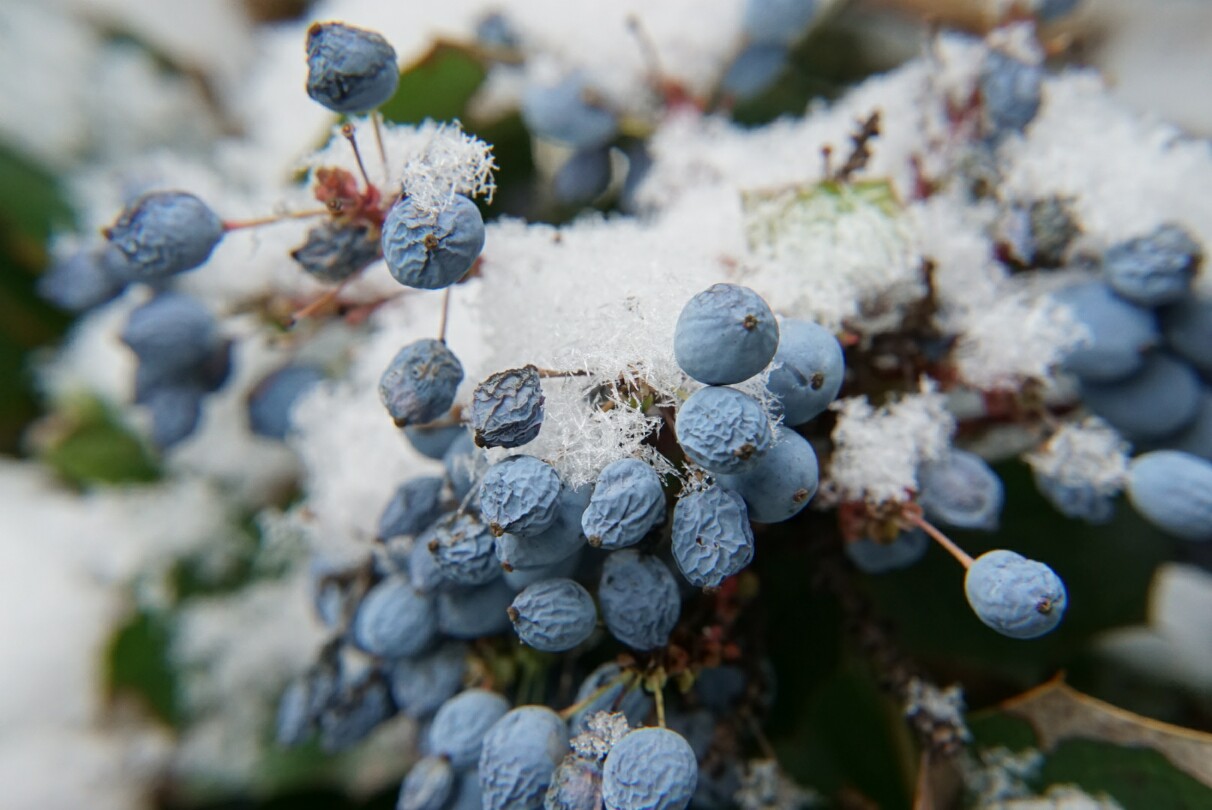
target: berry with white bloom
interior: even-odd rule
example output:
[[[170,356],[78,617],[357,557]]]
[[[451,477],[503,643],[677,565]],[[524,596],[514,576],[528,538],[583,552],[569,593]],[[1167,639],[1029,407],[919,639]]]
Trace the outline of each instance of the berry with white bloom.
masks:
[[[462,365],[442,340],[422,339],[403,347],[380,378],[379,391],[381,400],[398,426],[433,421],[446,413],[451,407],[458,387],[464,377]]]
[[[470,417],[476,444],[482,447],[517,447],[532,441],[541,431],[545,401],[538,371],[533,365],[515,369],[509,369],[492,374],[478,385],[473,393]]]
[[[998,50],[992,50],[987,54],[979,79],[984,124],[989,134],[995,139],[1000,139],[1010,133],[1021,133],[1035,117],[1040,107],[1044,72],[1039,65],[1030,64]]]
[[[193,269],[206,262],[224,235],[224,223],[199,197],[185,192],[163,191],[145,194],[126,207],[112,226],[105,230],[105,237],[125,255],[127,276],[132,281],[156,281]]]
[[[522,99],[522,117],[530,131],[539,137],[568,144],[578,149],[587,149],[607,145],[615,136],[619,127],[616,116],[601,103],[588,86],[583,74],[575,72],[552,84],[532,83],[527,86]]]
[[[780,325],[778,348],[773,359],[773,367],[767,380],[767,389],[779,399],[785,424],[793,426],[802,425],[823,412],[836,398],[841,388],[845,373],[845,361],[841,346],[831,332],[812,322],[799,320],[783,320]]]
[[[520,455],[507,458],[488,468],[480,484],[480,510],[493,535],[499,536],[507,532],[514,534],[532,536],[543,532],[556,520],[561,484],[558,474],[550,464],[531,456]]]
[[[1028,559],[1014,552],[1000,549],[984,553],[972,562],[965,577],[965,593],[971,607],[982,622],[1003,635],[1018,639],[1032,639],[1050,632],[1060,623],[1066,607],[1067,596],[1064,584],[1051,568],[1042,563]]]
[[[597,613],[592,597],[585,588],[573,580],[564,578],[553,578],[534,583],[522,590],[512,602],[508,614],[516,632],[525,644],[545,652],[560,652],[572,649],[589,638],[597,624]]]
[[[761,457],[753,468],[736,475],[717,475],[717,483],[738,493],[745,501],[750,519],[765,523],[774,523],[790,519],[806,507],[816,493],[819,483],[819,467],[816,455],[810,443],[799,434],[781,425],[777,430],[773,447]]]
[[[402,197],[392,207],[383,223],[381,245],[383,257],[393,277],[402,284],[413,288],[431,290],[449,287],[466,275],[482,251],[485,240],[484,222],[478,208],[468,197],[456,193],[447,205],[432,210],[420,207],[411,196]]]
[[[666,565],[655,557],[643,555],[629,548],[609,554],[603,566],[598,592],[602,616],[607,628],[616,639],[640,652],[665,646],[680,614],[681,600],[676,581]]]
[[[349,114],[368,112],[388,101],[395,92],[399,79],[399,70],[394,49],[382,36],[375,32],[337,22],[315,23],[308,31],[306,46],[308,68],[307,93],[313,99],[334,112]]]
[[[1159,441],[1173,435],[1190,425],[1198,414],[1201,392],[1199,376],[1192,367],[1163,352],[1151,352],[1140,371],[1125,379],[1105,383],[1083,382],[1080,388],[1083,403],[1094,413],[1109,423],[1131,441]]]
[[[665,728],[642,728],[630,732],[612,748],[605,761],[603,771],[603,797],[606,810],[680,810],[688,805],[694,794],[698,778],[698,762],[689,744],[680,734]]]
[[[455,786],[455,770],[446,758],[439,756],[426,756],[414,763],[403,781],[395,810],[441,810],[453,794]]]
[[[928,515],[946,524],[960,528],[993,531],[997,529],[1004,500],[1004,488],[1000,478],[981,457],[971,452],[954,449],[943,458],[923,465],[919,475],[920,489],[919,502]]]
[[[464,691],[446,701],[437,712],[428,731],[428,750],[431,754],[445,757],[455,767],[460,769],[470,767],[478,761],[485,735],[492,726],[509,711],[509,701],[499,694],[484,689],[472,688]]]
[[[739,494],[720,485],[686,494],[675,505],[672,532],[672,551],[679,569],[688,582],[699,588],[717,588],[725,579],[739,572],[751,562],[754,554],[754,540],[745,503]]]
[[[357,610],[351,632],[352,640],[362,649],[371,654],[385,658],[399,658],[415,655],[423,651],[434,638],[437,630],[437,615],[432,600],[418,591],[404,578],[392,577],[382,581],[367,592]]]
[[[590,545],[611,550],[633,545],[664,520],[666,512],[665,496],[660,477],[649,464],[634,458],[625,458],[607,465],[598,476],[589,504],[582,516],[582,529]]]
[[[1146,235],[1115,244],[1107,250],[1103,258],[1103,271],[1111,288],[1122,297],[1144,307],[1154,307],[1179,302],[1189,295],[1190,286],[1202,256],[1201,249],[1188,232],[1179,225],[1168,222]]]
[[[1212,462],[1180,451],[1163,450],[1146,453],[1136,458],[1130,464],[1127,491],[1133,507],[1151,523],[1167,533],[1187,540],[1198,541],[1212,540]]]
[[[513,810],[524,807],[536,807],[540,805],[551,781],[554,771],[569,749],[569,736],[566,724],[555,712],[544,706],[523,706],[511,710],[490,728],[484,738],[478,769],[484,810]]]
[[[774,356],[779,344],[779,326],[766,302],[750,288],[720,282],[694,296],[682,309],[675,328],[674,349],[678,364],[690,377],[709,385],[722,385],[742,382],[760,372]]]
[[[678,411],[675,426],[678,442],[690,459],[709,471],[722,474],[740,473],[756,466],[758,459],[772,447],[774,440],[769,419],[758,400],[733,388],[709,386],[690,396]]]

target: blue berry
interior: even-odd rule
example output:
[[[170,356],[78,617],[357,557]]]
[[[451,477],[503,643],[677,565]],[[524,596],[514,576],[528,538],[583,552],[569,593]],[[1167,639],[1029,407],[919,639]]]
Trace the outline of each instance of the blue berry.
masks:
[[[751,562],[754,554],[754,540],[746,506],[739,494],[719,486],[712,487],[685,495],[675,505],[671,540],[673,555],[680,570],[690,584],[702,588],[717,588],[725,579],[739,572]]]
[[[540,431],[544,415],[544,397],[537,368],[529,366],[506,370],[492,374],[478,385],[473,393],[470,416],[475,442],[479,447],[517,447],[532,441]]]
[[[1206,375],[1212,376],[1212,297],[1188,296],[1181,301],[1162,310],[1160,319],[1166,343],[1173,351],[1193,364]]]
[[[421,339],[402,348],[381,377],[379,387],[380,398],[398,426],[429,422],[443,415],[450,409],[463,376],[463,369],[458,359],[443,342],[432,339]]]
[[[879,574],[911,566],[924,556],[930,544],[928,536],[918,528],[900,534],[890,542],[880,542],[869,538],[865,538],[845,543],[844,550],[847,556],[855,566],[865,573],[872,574]]]
[[[817,0],[746,0],[742,22],[742,31],[750,42],[788,46],[793,44],[804,35],[821,10],[821,3]]]
[[[499,694],[483,689],[468,689],[447,700],[437,712],[429,729],[427,747],[430,754],[447,758],[455,768],[462,769],[475,765],[480,757],[483,740],[489,729],[510,710],[509,701]]]
[[[964,585],[969,604],[982,622],[1003,635],[1018,639],[1032,639],[1048,633],[1060,623],[1066,607],[1067,595],[1063,582],[1048,566],[1007,550],[994,550],[977,557],[968,569]]]
[[[1188,296],[1192,280],[1202,257],[1199,246],[1183,228],[1174,224],[1163,224],[1147,235],[1116,244],[1108,249],[1103,258],[1103,270],[1110,287],[1123,298],[1145,307],[1155,307],[1180,301]]]
[[[774,356],[779,342],[779,326],[768,305],[759,295],[749,288],[720,282],[695,295],[683,308],[675,325],[674,347],[677,364],[692,378],[709,385],[722,385],[744,381],[762,371]]]
[[[732,388],[710,386],[702,389],[690,396],[677,412],[676,423],[677,439],[688,458],[709,471],[721,474],[733,474],[743,472],[756,466],[758,459],[772,447],[774,440],[769,420],[761,405],[753,398]]]
[[[366,113],[383,104],[394,95],[399,79],[399,69],[394,48],[378,33],[340,23],[314,23],[308,31],[306,46],[308,68],[307,93],[314,100],[334,112],[349,114]]]
[[[153,444],[160,449],[167,449],[181,442],[193,433],[201,419],[201,409],[204,392],[198,387],[191,385],[175,385],[156,389],[147,395],[145,402],[152,416],[151,439]]]
[[[438,626],[441,632],[455,638],[468,640],[504,633],[510,626],[507,610],[514,596],[514,591],[499,578],[489,583],[479,586],[456,586],[443,589],[437,595]]]
[[[494,535],[499,536],[506,532],[534,537],[545,530],[556,520],[561,485],[558,473],[550,464],[531,456],[520,455],[507,458],[488,468],[480,484],[480,510]]]
[[[612,661],[600,665],[587,676],[578,689],[573,704],[581,703],[609,684],[613,684],[572,716],[570,723],[573,733],[578,734],[586,730],[589,719],[599,712],[622,712],[631,726],[642,725],[653,710],[653,699],[637,683],[638,675],[623,679],[620,666]]]
[[[1114,496],[1098,491],[1087,482],[1068,483],[1056,478],[1042,474],[1037,471],[1033,474],[1035,483],[1040,493],[1063,515],[1093,524],[1101,524],[1109,522],[1114,515],[1115,507]]]
[[[378,540],[383,541],[396,537],[421,533],[440,517],[442,512],[442,478],[432,476],[412,479],[399,486],[380,515],[377,532]]]
[[[133,310],[121,334],[121,339],[139,359],[141,366],[146,366],[154,373],[168,375],[193,369],[206,360],[219,342],[218,328],[215,319],[202,303],[191,296],[179,293],[164,292]]]
[[[988,133],[996,140],[1012,132],[1022,132],[1038,113],[1041,101],[1044,72],[1041,66],[1029,64],[997,50],[988,52],[982,67],[979,79],[984,124]]]
[[[432,651],[418,657],[402,659],[394,661],[388,674],[393,699],[401,711],[414,718],[421,719],[429,717],[460,690],[467,667],[466,661],[468,649],[464,643],[456,641],[446,641]]]
[[[449,287],[466,275],[483,249],[485,238],[484,222],[478,208],[470,199],[462,195],[455,195],[448,206],[436,212],[419,209],[411,197],[403,197],[393,205],[382,226],[382,253],[391,274],[399,283],[412,288],[431,290]]]
[[[755,42],[748,45],[737,55],[722,78],[720,84],[721,93],[736,100],[745,101],[755,98],[771,88],[788,67],[789,51],[786,45],[774,43]]]
[[[296,403],[317,384],[325,379],[324,371],[316,366],[304,364],[292,364],[279,369],[266,376],[249,395],[248,408],[250,428],[254,434],[283,441],[291,429],[291,413]]]
[[[606,145],[615,137],[618,127],[616,115],[608,110],[586,85],[584,77],[580,72],[569,75],[554,85],[531,84],[524,90],[521,112],[527,128],[538,137],[565,143],[577,149],[587,149]]]
[[[455,796],[445,810],[482,810],[483,804],[478,772],[474,769],[469,769],[460,774]]]
[[[469,513],[455,513],[449,518],[439,521],[436,532],[427,535],[427,548],[437,561],[438,567],[447,581],[461,585],[482,585],[500,577],[502,572],[495,555],[494,538],[487,526]]]
[[[461,425],[452,425],[442,426],[412,425],[404,428],[405,437],[416,452],[427,458],[442,461],[446,453],[459,437],[466,432],[466,428]]]
[[[336,752],[353,746],[365,738],[380,724],[392,716],[394,709],[387,686],[377,673],[371,670],[363,677],[351,684],[345,685],[334,697],[319,716],[320,742],[323,749],[328,752]]]
[[[125,254],[109,242],[103,242],[93,248],[80,250],[53,263],[38,281],[37,288],[38,294],[58,307],[73,312],[82,312],[101,305],[115,298],[124,290],[129,273]]]
[[[1072,13],[1079,4],[1081,0],[1037,0],[1037,4],[1035,9],[1036,15],[1040,21],[1045,23],[1052,22]]]
[[[406,566],[408,578],[414,589],[423,594],[435,593],[447,582],[435,556],[428,549],[429,542],[437,537],[440,531],[437,525],[433,524],[412,543],[408,553]]]
[[[845,363],[842,347],[830,331],[812,322],[796,320],[783,320],[780,325],[779,345],[773,359],[773,366],[767,381],[767,388],[780,402],[785,423],[792,426],[802,425],[823,412],[836,398],[844,381]]]
[[[1149,355],[1140,371],[1129,378],[1109,383],[1082,383],[1080,390],[1083,403],[1094,413],[1104,419],[1131,441],[1162,440],[1182,430],[1193,422],[1199,411],[1201,388],[1197,373],[1189,365],[1159,351]]]
[[[373,655],[390,659],[412,656],[422,652],[435,637],[438,621],[433,602],[426,596],[419,592],[404,578],[392,577],[380,582],[367,592],[355,615],[351,632],[352,640],[363,650]]]
[[[572,489],[564,485],[560,491],[556,517],[548,528],[533,536],[506,533],[497,538],[496,547],[498,559],[506,569],[525,569],[549,566],[559,562],[578,552],[586,544],[581,531],[581,518],[590,497],[589,488]]]
[[[664,521],[666,514],[666,501],[661,478],[649,464],[633,457],[615,461],[603,468],[597,479],[588,505],[581,518],[582,530],[591,546],[614,550],[636,544],[649,532]]]
[[[1127,492],[1133,507],[1151,523],[1167,533],[1191,541],[1212,541],[1212,462],[1181,451],[1161,450],[1147,453],[1135,458],[1130,465]]]
[[[461,501],[478,485],[480,479],[488,466],[485,454],[475,446],[471,433],[465,429],[451,444],[442,459],[446,474],[456,500]]]
[[[322,712],[336,698],[341,681],[339,661],[328,649],[321,653],[320,659],[287,687],[280,700],[276,721],[276,740],[280,745],[293,746],[305,742],[315,730]]]
[[[576,756],[568,755],[555,770],[543,804],[544,810],[598,810],[602,807],[601,768],[596,762]]]
[[[515,810],[540,806],[555,769],[568,751],[568,730],[563,720],[552,710],[544,706],[522,706],[507,713],[490,728],[484,739],[478,768],[484,810]]]
[[[527,587],[516,596],[509,609],[508,614],[515,630],[523,642],[536,649],[546,652],[561,652],[572,649],[588,639],[597,624],[597,612],[592,598],[585,588],[571,579],[556,578],[537,582]]]
[[[508,17],[500,11],[492,11],[479,19],[475,26],[475,38],[480,45],[502,50],[513,50],[519,47],[520,41],[518,35]]]
[[[924,464],[918,473],[919,493],[918,501],[929,517],[958,528],[992,531],[997,529],[1004,500],[1004,487],[996,472],[977,454],[961,450],[953,449],[941,459]]]
[[[602,784],[604,804],[607,810],[681,810],[687,806],[694,794],[698,778],[698,763],[693,750],[684,738],[676,732],[662,728],[641,728],[630,732],[612,748],[604,763]]]
[[[717,476],[717,484],[736,492],[744,499],[750,519],[765,523],[773,523],[787,520],[800,512],[810,501],[817,491],[819,480],[819,468],[815,452],[807,440],[790,429],[779,426],[773,447],[761,457],[753,468],[740,474]]]
[[[601,613],[607,628],[615,638],[633,649],[644,651],[664,647],[680,615],[680,596],[676,580],[665,564],[655,557],[640,554],[632,549],[624,549],[610,554],[604,562],[598,591]]]
[[[440,756],[426,756],[414,763],[403,781],[395,810],[443,810],[447,802],[454,793],[456,782],[455,771],[450,762]]]
[[[1185,452],[1212,461],[1212,389],[1205,387],[1201,395],[1198,413],[1190,425],[1179,433],[1169,438],[1165,443],[1166,448]]]
[[[323,282],[334,283],[343,281],[363,270],[381,257],[381,243],[371,235],[370,226],[355,224],[338,224],[326,222],[309,230],[305,243],[290,254],[306,273]]]
[[[1160,338],[1156,320],[1152,312],[1119,298],[1102,282],[1092,281],[1064,289],[1053,295],[1057,302],[1069,308],[1073,316],[1089,334],[1088,341],[1069,352],[1063,361],[1063,368],[1085,380],[1096,382],[1107,382],[1125,378],[1141,368],[1146,351],[1156,345]]]
[[[129,281],[156,281],[196,268],[207,260],[224,235],[224,225],[218,216],[198,197],[184,192],[153,192],[140,197],[124,210],[113,225],[105,231],[105,237],[125,255]]]
[[[579,205],[589,203],[602,195],[609,187],[611,176],[611,164],[609,148],[593,148],[578,151],[565,161],[553,177],[552,186],[555,199],[562,204]]]

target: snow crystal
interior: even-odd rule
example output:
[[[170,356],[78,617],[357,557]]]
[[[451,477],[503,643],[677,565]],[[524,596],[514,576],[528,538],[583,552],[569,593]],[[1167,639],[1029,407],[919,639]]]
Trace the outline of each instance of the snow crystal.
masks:
[[[1098,417],[1089,417],[1079,422],[1064,424],[1037,450],[1024,457],[1038,475],[1055,480],[1063,486],[1090,486],[1100,495],[1114,496],[1125,486],[1131,446],[1109,425]]]

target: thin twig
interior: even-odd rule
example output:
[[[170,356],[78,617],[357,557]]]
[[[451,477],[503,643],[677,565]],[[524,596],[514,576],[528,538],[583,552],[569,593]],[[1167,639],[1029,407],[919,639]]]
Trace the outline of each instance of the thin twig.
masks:
[[[914,513],[908,513],[904,517],[909,523],[920,528],[952,555],[966,569],[972,565],[974,559],[964,551],[942,532],[921,516]]]
[[[372,113],[372,121],[377,145],[383,166],[385,176],[389,175],[389,170],[382,132],[382,116],[377,110]]]
[[[304,211],[272,215],[244,220],[232,220],[223,222],[223,229],[228,232],[236,230],[256,227],[296,219],[302,219],[328,215],[332,212],[327,209],[315,209]]]
[[[451,287],[447,287],[444,291],[442,303],[438,336],[438,341],[445,344],[446,340],[448,317],[451,294]]]
[[[363,180],[368,188],[374,187],[370,180],[364,164],[356,138],[355,130],[352,124],[347,123],[342,126],[341,132],[350,144],[358,165]]]

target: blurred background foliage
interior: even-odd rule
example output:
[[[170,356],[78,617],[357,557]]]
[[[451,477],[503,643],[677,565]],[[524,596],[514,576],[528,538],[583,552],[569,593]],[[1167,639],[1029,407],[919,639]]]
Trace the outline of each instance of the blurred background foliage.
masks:
[[[973,554],[1004,545],[1049,561],[1068,584],[1071,608],[1059,631],[1031,644],[1012,641],[984,629],[963,601],[957,565],[937,547],[914,569],[875,577],[850,578],[854,598],[872,610],[868,620],[886,623],[901,651],[940,684],[963,683],[978,748],[999,745],[1018,750],[1045,742],[1038,727],[998,705],[1061,674],[1073,688],[1140,715],[1142,730],[1154,719],[1212,731],[1207,702],[1107,666],[1088,644],[1101,630],[1143,622],[1153,573],[1162,561],[1194,557],[1123,508],[1111,525],[1095,528],[1060,517],[1038,494],[1024,465],[1014,461],[998,467],[1008,490],[1003,525],[995,535],[956,532],[956,539]],[[765,531],[756,560],[767,651],[775,665],[777,692],[767,731],[784,765],[800,781],[833,798],[837,807],[908,808],[931,775],[921,764],[904,717],[879,687],[882,676],[844,630],[849,620],[837,595],[813,580],[822,556],[840,554],[830,520],[817,516]],[[88,399],[59,405],[55,414],[45,415],[30,373],[31,364],[70,329],[71,319],[39,299],[33,288],[47,261],[49,237],[72,226],[72,211],[55,176],[0,142],[0,409],[0,453],[28,456],[32,444],[68,485],[82,488],[153,481],[158,477],[158,459],[99,402]],[[572,214],[545,203],[529,136],[516,115],[484,124],[466,116],[467,103],[486,74],[479,53],[445,42],[404,73],[397,96],[382,110],[388,119],[405,123],[460,118],[469,130],[495,145],[499,190],[487,217],[505,214],[558,222]],[[1126,808],[1212,807],[1209,788],[1175,765],[1155,739],[1101,739],[1098,724],[1090,721],[1088,739],[1077,732],[1055,744],[1039,776],[1039,785],[1073,783],[1092,793],[1104,791]],[[853,83],[913,55],[913,46],[853,11],[844,14],[799,45],[790,69],[774,89],[732,111],[738,121],[754,125],[803,110],[811,100],[835,98]],[[115,634],[109,648],[108,686],[115,699],[133,697],[170,729],[185,721],[166,654],[173,632],[172,610],[137,613]],[[254,795],[203,800],[166,785],[160,802],[170,808],[390,808],[396,791],[353,800],[323,786],[332,764],[316,748],[306,748],[277,755]],[[256,560],[257,539],[250,520],[248,533],[231,539],[233,565],[218,575],[182,564],[176,574],[177,600],[238,587],[252,577],[274,575]],[[245,0],[254,17],[265,22],[290,17],[307,6],[298,0]],[[24,440],[41,415],[36,444]]]

